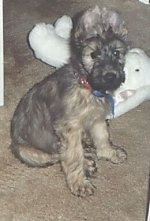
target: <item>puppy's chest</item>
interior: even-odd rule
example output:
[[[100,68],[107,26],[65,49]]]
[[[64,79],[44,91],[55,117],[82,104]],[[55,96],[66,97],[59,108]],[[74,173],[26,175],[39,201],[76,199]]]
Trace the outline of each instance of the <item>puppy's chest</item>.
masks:
[[[67,104],[66,108],[68,109],[69,108],[69,112],[71,113],[67,113],[71,116],[75,116],[81,120],[82,122],[95,121],[96,119],[103,118],[105,119],[105,116],[107,112],[107,105],[104,100],[99,99],[93,95],[91,91],[86,89],[78,88],[77,88],[69,99],[67,99],[69,102],[69,106]]]

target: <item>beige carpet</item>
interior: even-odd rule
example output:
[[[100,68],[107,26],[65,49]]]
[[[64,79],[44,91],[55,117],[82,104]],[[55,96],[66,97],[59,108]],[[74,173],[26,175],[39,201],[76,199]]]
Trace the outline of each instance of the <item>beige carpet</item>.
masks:
[[[111,126],[112,139],[115,144],[123,145],[128,154],[128,160],[123,164],[117,166],[108,162],[100,161],[97,176],[93,181],[97,188],[94,195],[88,198],[82,199],[71,195],[66,185],[63,173],[60,170],[59,166],[50,167],[45,169],[29,168],[19,162],[11,153],[8,148],[10,141],[9,129],[11,117],[20,98],[33,84],[41,79],[54,69],[46,65],[35,59],[27,43],[27,35],[35,23],[42,22],[46,22],[53,23],[55,19],[64,14],[74,15],[78,11],[88,6],[96,3],[100,6],[112,6],[120,10],[127,23],[129,31],[129,37],[132,42],[134,47],[140,47],[147,51],[150,47],[150,7],[140,3],[136,0],[81,0],[33,0],[4,0],[4,26],[5,48],[5,106],[0,109],[0,221],[103,221],[141,221],[145,220],[147,198],[150,150],[150,102],[146,102],[134,110],[117,119],[112,121]]]

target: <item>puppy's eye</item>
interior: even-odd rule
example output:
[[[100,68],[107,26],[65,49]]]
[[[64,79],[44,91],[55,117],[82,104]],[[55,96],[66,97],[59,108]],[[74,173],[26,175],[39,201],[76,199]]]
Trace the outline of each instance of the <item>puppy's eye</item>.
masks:
[[[95,51],[91,53],[91,58],[94,59],[102,57],[101,56],[101,55],[100,51]]]
[[[119,58],[120,54],[120,51],[118,50],[114,50],[113,55],[117,58]]]

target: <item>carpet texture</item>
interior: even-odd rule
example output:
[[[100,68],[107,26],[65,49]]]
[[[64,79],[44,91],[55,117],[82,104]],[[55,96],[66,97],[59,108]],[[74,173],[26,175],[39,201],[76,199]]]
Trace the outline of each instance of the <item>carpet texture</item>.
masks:
[[[60,169],[59,165],[43,169],[29,168],[18,161],[11,153],[9,149],[10,139],[10,122],[15,108],[20,98],[32,85],[40,80],[49,73],[53,73],[54,69],[34,58],[33,54],[27,43],[27,37],[28,33],[35,24],[39,22],[53,23],[59,17],[64,14],[72,16],[77,12],[93,4],[112,7],[120,11],[126,21],[129,31],[129,37],[133,47],[140,47],[146,51],[150,48],[150,7],[138,2],[137,0],[81,0],[34,0],[36,1],[4,0],[4,28],[5,74],[5,106],[0,108],[0,221],[141,221],[145,220],[148,188],[149,163],[150,155],[150,138],[149,134],[150,128],[150,102],[146,102],[123,116],[111,122],[111,135],[113,142],[118,145],[122,145],[128,154],[128,160],[124,163],[120,165],[114,165],[108,162],[103,161],[99,161],[97,177],[93,181],[97,188],[94,195],[84,199],[73,196],[66,186],[64,176]]]

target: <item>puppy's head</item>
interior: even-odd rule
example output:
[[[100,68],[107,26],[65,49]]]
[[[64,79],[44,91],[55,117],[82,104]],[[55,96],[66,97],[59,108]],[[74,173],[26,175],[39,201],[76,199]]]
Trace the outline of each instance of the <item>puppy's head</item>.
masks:
[[[79,17],[74,26],[72,33],[72,47],[74,56],[81,64],[86,73],[88,82],[94,90],[108,91],[116,90],[124,80],[124,74],[123,70],[124,62],[124,57],[127,50],[126,43],[125,39],[127,34],[126,30],[124,26],[124,22],[118,13],[114,11],[105,9],[100,10],[97,6],[87,10]]]

